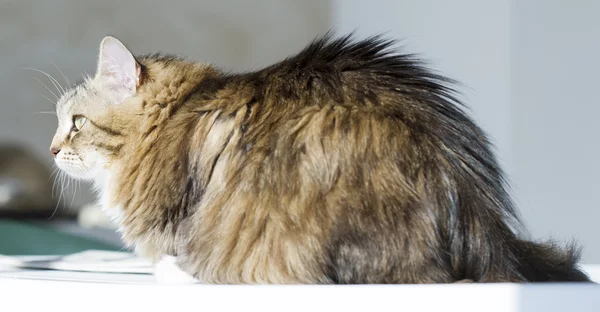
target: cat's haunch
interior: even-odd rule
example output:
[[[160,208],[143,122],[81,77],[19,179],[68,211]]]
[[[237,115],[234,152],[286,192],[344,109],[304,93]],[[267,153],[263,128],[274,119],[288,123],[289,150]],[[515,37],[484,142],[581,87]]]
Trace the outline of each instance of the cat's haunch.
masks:
[[[484,132],[466,114],[454,95],[453,81],[427,70],[415,56],[396,53],[393,42],[378,36],[363,40],[327,35],[314,41],[298,54],[263,69],[251,73],[227,74],[212,66],[165,55],[134,55],[115,37],[107,37],[101,42],[97,72],[64,94],[58,104],[58,128],[52,144],[57,165],[72,177],[93,181],[103,207],[120,226],[124,241],[141,255],[156,259],[173,255],[181,269],[205,283],[449,283],[461,281],[493,282],[588,281],[588,277],[577,267],[578,249],[534,242],[519,234],[520,223],[503,180],[503,174]]]

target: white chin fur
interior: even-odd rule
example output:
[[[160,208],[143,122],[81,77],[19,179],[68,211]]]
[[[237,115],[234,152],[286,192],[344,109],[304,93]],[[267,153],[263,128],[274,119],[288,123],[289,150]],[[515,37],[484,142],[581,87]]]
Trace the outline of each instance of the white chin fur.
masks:
[[[66,164],[59,161],[56,162],[56,163],[59,169],[65,173],[70,177],[74,179],[83,180],[91,180],[94,178],[95,174],[90,170],[84,170],[82,169],[69,164]]]
[[[176,258],[171,256],[163,256],[160,261],[156,262],[154,275],[158,283],[163,284],[188,284],[201,283],[199,281],[179,268],[176,263]]]
[[[87,171],[81,172],[82,171],[76,172],[70,172],[66,170],[64,171],[67,172],[68,175],[75,179],[81,180],[90,181],[94,179],[96,175],[94,172]]]

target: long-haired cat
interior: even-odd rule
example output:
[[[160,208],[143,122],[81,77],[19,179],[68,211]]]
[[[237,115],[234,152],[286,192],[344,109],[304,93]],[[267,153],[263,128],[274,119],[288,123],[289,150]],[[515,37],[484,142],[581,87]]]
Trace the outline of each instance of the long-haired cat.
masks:
[[[180,268],[204,283],[449,283],[465,280],[485,282],[588,281],[588,277],[577,267],[578,253],[575,248],[535,242],[521,237],[518,219],[497,162],[484,132],[465,114],[454,95],[453,82],[426,69],[414,56],[395,53],[393,42],[377,36],[362,40],[328,35],[317,39],[296,55],[258,71],[238,74],[225,73],[210,65],[162,55],[134,56],[118,39],[108,36],[101,42],[96,74],[62,95],[57,107],[58,129],[50,147],[58,166],[72,177],[93,181],[103,207],[119,224],[123,239],[139,254],[156,260],[165,255],[175,256]]]

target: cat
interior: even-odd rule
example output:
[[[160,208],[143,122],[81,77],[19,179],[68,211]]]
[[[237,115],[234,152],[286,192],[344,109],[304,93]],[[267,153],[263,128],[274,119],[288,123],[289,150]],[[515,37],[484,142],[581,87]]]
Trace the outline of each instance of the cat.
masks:
[[[134,55],[119,39],[108,35],[101,41],[96,72],[63,94],[57,105],[58,127],[50,148],[58,167],[73,178],[93,181],[102,207],[119,226],[123,241],[138,254],[156,261],[164,256],[174,257],[179,268],[202,283],[233,284],[393,284],[416,283],[590,281],[578,266],[580,249],[571,244],[565,247],[526,239],[502,172],[485,132],[466,114],[455,90],[455,81],[430,71],[418,57],[395,52],[396,42],[379,35],[357,40],[354,35],[336,37],[330,33],[317,38],[297,54],[260,70],[243,73],[226,73],[211,65],[169,55]]]

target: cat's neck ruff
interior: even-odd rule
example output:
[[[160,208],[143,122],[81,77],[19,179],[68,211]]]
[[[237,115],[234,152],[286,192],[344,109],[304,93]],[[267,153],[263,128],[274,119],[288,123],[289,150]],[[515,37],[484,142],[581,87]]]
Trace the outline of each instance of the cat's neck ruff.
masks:
[[[112,189],[110,186],[114,184],[113,177],[116,176],[107,170],[99,173],[94,180],[94,189],[96,190],[98,203],[109,218],[113,222],[119,225],[123,218],[123,211],[121,207],[112,205],[111,203],[112,193]]]

